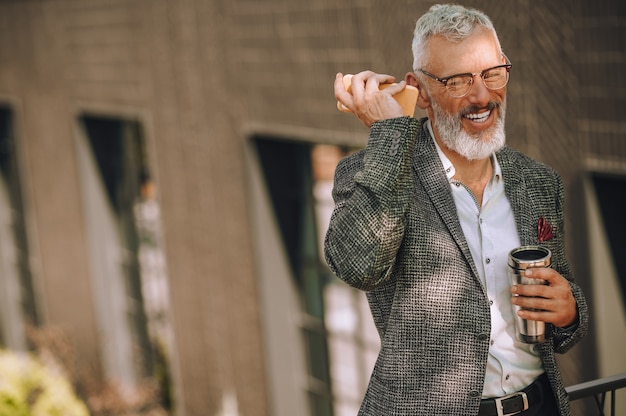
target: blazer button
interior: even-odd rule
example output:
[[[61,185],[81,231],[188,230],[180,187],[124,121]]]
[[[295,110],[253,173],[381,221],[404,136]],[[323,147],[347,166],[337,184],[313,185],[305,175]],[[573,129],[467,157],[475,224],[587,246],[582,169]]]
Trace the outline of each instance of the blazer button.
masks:
[[[483,341],[485,341],[489,339],[489,335],[485,333],[482,333],[478,335],[478,340]]]
[[[397,149],[392,149],[389,151],[389,155],[392,156],[394,156],[398,154],[398,153]]]
[[[392,135],[392,138],[396,138],[396,139],[401,137],[401,132],[399,131],[394,131]]]
[[[482,394],[481,393],[475,390],[473,390],[469,392],[470,397],[478,397]]]

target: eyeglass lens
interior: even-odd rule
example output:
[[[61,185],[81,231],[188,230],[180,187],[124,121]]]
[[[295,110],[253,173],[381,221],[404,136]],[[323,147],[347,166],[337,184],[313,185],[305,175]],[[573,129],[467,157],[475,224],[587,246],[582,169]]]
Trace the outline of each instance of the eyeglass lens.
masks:
[[[502,88],[507,84],[509,75],[506,67],[498,67],[487,70],[480,75],[485,85],[488,89],[494,90]],[[446,83],[446,87],[449,93],[453,97],[461,97],[468,93],[473,83],[473,76],[468,74],[460,75],[448,79]]]

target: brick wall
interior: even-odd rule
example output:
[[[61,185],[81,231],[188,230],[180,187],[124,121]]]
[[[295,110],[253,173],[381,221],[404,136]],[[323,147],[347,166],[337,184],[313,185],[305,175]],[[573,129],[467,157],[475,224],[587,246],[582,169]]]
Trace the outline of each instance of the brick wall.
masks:
[[[414,21],[432,2],[401,0],[300,1],[276,0],[154,0],[0,1],[0,100],[15,107],[18,116],[27,198],[36,232],[38,265],[46,322],[67,325],[75,340],[81,362],[98,372],[98,348],[90,292],[76,163],[74,153],[75,117],[83,112],[138,119],[145,127],[163,210],[171,293],[176,334],[180,414],[195,415],[218,414],[224,393],[235,392],[241,415],[269,415],[254,260],[251,246],[245,159],[246,140],[253,134],[273,134],[287,139],[364,145],[367,131],[354,119],[336,110],[332,87],[335,73],[371,69],[402,77],[411,67],[410,42]],[[626,154],[622,139],[625,129],[617,104],[624,100],[621,72],[624,65],[624,13],[612,1],[573,4],[569,1],[535,2],[524,0],[498,2],[482,0],[466,2],[486,11],[493,19],[506,52],[514,65],[509,88],[508,143],[558,168],[571,190],[587,160],[607,160],[623,170]],[[591,340],[572,353],[565,372],[567,383],[579,381],[587,371],[573,364],[582,351],[592,351]],[[582,231],[573,223],[583,218],[573,191],[569,229],[572,242],[579,239]],[[574,264],[584,272],[584,260]],[[579,254],[585,249],[572,245]]]

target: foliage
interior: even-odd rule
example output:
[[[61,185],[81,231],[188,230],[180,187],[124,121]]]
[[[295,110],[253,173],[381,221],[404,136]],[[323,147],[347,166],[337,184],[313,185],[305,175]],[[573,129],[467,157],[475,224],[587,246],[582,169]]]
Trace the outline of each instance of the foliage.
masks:
[[[0,349],[0,416],[89,416],[86,405],[76,396],[74,390],[60,366],[55,365],[54,360],[46,360],[46,364],[39,358],[30,353],[5,350]]]
[[[168,416],[173,404],[171,400],[171,382],[167,369],[165,353],[160,343],[155,344],[154,359],[156,363],[153,375],[140,382],[133,388],[129,389],[100,379],[88,368],[76,366],[75,355],[71,341],[64,330],[58,327],[41,327],[27,326],[27,332],[32,352],[17,352],[4,349],[0,346],[0,416]]]

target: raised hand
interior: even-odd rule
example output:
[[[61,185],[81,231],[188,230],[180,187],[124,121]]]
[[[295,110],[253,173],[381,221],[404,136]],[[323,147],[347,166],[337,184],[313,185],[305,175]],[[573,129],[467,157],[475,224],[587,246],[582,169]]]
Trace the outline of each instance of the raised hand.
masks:
[[[354,75],[351,79],[351,84],[348,92],[344,84],[343,74],[337,74],[334,85],[335,96],[339,103],[349,110],[367,126],[370,127],[374,122],[397,117],[404,116],[401,106],[392,96],[407,87],[404,81],[390,86],[382,90],[378,89],[381,84],[389,84],[393,83],[395,79],[393,76],[375,73],[371,71],[365,71]]]

